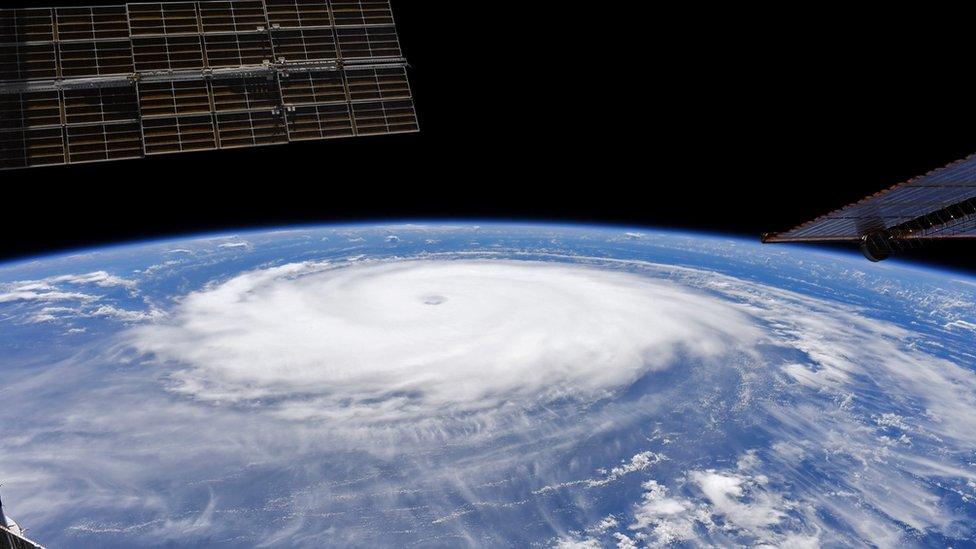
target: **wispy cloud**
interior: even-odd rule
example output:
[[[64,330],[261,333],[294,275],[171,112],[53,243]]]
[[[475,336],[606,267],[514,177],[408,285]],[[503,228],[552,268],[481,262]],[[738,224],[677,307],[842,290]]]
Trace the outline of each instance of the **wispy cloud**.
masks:
[[[131,289],[136,287],[135,281],[122,278],[103,271],[99,271],[83,274],[74,274],[55,276],[39,280],[29,280],[0,284],[0,303],[5,303],[21,301],[96,301],[99,297],[91,294],[69,290],[64,286],[92,286],[98,288],[122,287]]]
[[[237,241],[235,242],[229,242],[218,245],[218,248],[225,249],[249,249],[253,246],[249,242],[243,241]]]

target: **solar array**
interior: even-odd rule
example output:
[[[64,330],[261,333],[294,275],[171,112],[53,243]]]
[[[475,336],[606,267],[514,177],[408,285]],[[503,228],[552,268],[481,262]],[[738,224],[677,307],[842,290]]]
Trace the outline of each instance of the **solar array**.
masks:
[[[942,168],[890,188],[783,233],[764,235],[764,242],[810,242],[845,241],[858,242],[879,236],[888,241],[920,241],[924,240],[976,238],[976,154]]]
[[[18,527],[16,531],[12,530],[0,522],[0,549],[44,549],[44,547],[29,539],[23,536]]]
[[[127,159],[161,154],[279,144],[297,141],[414,132],[419,130],[410,86],[389,0],[232,0],[220,1],[136,3],[118,6],[0,10],[0,169]]]

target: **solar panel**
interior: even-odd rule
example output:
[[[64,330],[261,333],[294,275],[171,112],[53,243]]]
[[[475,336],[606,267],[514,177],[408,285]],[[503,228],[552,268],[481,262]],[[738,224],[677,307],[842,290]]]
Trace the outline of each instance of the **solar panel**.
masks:
[[[38,42],[54,42],[53,25],[53,9],[34,9],[28,8],[26,9],[10,9],[0,11],[0,44],[12,44]]]
[[[59,44],[60,74],[65,77],[90,77],[110,75],[125,75],[130,74],[134,71],[131,42],[127,41],[93,41],[89,42],[65,43]]]
[[[385,0],[332,0],[331,5],[337,26],[393,25],[394,21],[389,2]]]
[[[61,164],[65,162],[65,152],[62,129],[60,128],[10,130],[0,131],[0,169],[25,168]]]
[[[394,27],[361,27],[347,28],[341,27],[336,29],[339,47],[342,56],[347,59],[368,58],[399,57],[401,52],[397,35]]]
[[[0,131],[7,130],[17,130],[47,126],[60,127],[61,123],[60,94],[56,91],[51,92],[42,92],[11,94],[0,96]]]
[[[281,92],[276,80],[263,77],[237,77],[239,78],[215,80],[211,83],[211,89],[213,104],[215,112],[256,111],[274,111],[281,102]]]
[[[129,30],[125,6],[103,6],[99,7],[61,8],[55,9],[57,28],[56,34],[58,42],[81,41],[98,41],[114,39],[129,39]]]
[[[317,105],[297,107],[289,113],[288,125],[289,139],[294,140],[310,140],[349,137],[355,135],[350,111],[348,105],[347,104]]]
[[[346,72],[350,98],[354,101],[361,100],[394,99],[409,99],[411,94],[405,70],[401,67],[394,67],[390,68],[350,70]]]
[[[39,9],[0,9],[0,169],[121,159],[193,151],[270,145],[300,141],[420,131],[389,0],[222,0],[137,3],[121,6]]]
[[[324,71],[288,75],[281,78],[280,83],[283,99],[286,104],[291,106],[339,103],[345,104],[348,100],[345,80],[342,73],[335,71]]]
[[[127,122],[123,123],[99,124],[72,126],[66,127],[66,140],[69,162],[88,162],[127,159],[141,157],[143,153],[141,128],[138,122]]]
[[[338,48],[333,30],[327,29],[311,29],[277,30],[272,33],[273,47],[277,56],[293,61],[307,61],[317,59],[338,59]]]
[[[54,33],[54,13],[52,9],[14,9],[0,11],[0,81],[39,78],[57,78],[57,57]]]
[[[411,101],[382,101],[353,104],[354,124],[358,135],[370,135],[408,132],[417,131],[416,118]]]
[[[200,36],[166,36],[132,38],[132,45],[135,71],[142,72],[202,69],[205,67],[203,44]]]
[[[145,149],[147,155],[217,149],[216,132],[213,116],[209,114],[203,115],[160,117],[143,119],[143,126]]]
[[[203,36],[209,68],[229,68],[250,65],[259,65],[270,62],[273,58],[269,36],[265,33],[236,33],[232,34],[212,34]]]
[[[143,120],[156,117],[186,116],[190,115],[209,114],[212,109],[210,98],[209,84],[205,81],[169,81],[153,83],[140,83],[138,99]]]
[[[29,167],[51,165],[64,163],[65,155],[62,131],[61,101],[59,91],[10,94],[0,96],[0,169]]]
[[[143,4],[128,4],[128,14],[131,37],[188,35],[197,35],[200,31],[197,6],[195,2],[170,2],[165,3]]]
[[[976,154],[942,168],[895,186],[785,232],[764,235],[763,242],[858,242],[878,249],[877,253],[865,252],[869,257],[880,257],[891,252],[900,245],[927,240],[953,238],[976,238]]]
[[[65,122],[69,126],[118,122],[138,122],[139,116],[139,108],[135,90],[131,88],[97,88],[95,89],[83,89],[67,90],[63,91],[64,113]]]
[[[276,25],[280,28],[299,28],[332,27],[332,9],[328,4],[319,0],[266,0],[267,13],[269,22],[272,26]]]
[[[264,2],[259,0],[240,0],[236,1],[221,1],[199,2],[200,19],[203,32],[208,34],[217,33],[234,33],[265,32],[267,23]]]

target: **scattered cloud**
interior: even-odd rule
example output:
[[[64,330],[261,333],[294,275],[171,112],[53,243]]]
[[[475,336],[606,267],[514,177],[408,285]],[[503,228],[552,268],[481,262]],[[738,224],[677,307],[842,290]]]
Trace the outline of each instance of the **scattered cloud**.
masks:
[[[966,330],[976,332],[976,323],[974,323],[962,320],[956,320],[945,325],[946,330],[955,330],[953,329]]]
[[[699,487],[711,504],[714,513],[721,515],[730,525],[749,531],[754,531],[769,527],[780,522],[786,514],[779,509],[785,504],[780,495],[764,490],[762,477],[756,478],[747,477],[740,475],[709,470],[692,472],[691,478]]]
[[[93,285],[104,288],[115,287],[120,287],[133,288],[137,285],[135,281],[112,275],[104,271],[99,271],[80,275],[66,275],[49,278],[44,281],[52,284],[65,283],[77,285]]]
[[[129,310],[109,305],[103,305],[85,314],[86,317],[95,317],[110,318],[121,321],[131,323],[142,322],[160,318],[164,316],[162,312],[155,309],[151,309],[147,311],[141,311]]]
[[[77,292],[68,292],[58,290],[52,287],[42,288],[34,286],[35,287],[16,287],[0,293],[0,303],[25,302],[45,302],[68,301],[94,301],[100,298],[98,296]]]
[[[0,284],[0,303],[27,302],[86,301],[97,301],[101,297],[90,293],[75,291],[64,286],[91,286],[95,288],[106,288],[121,287],[132,289],[136,287],[135,281],[122,278],[103,271],[98,271],[85,274],[60,275],[38,280],[20,281]]]
[[[570,536],[558,539],[554,545],[555,549],[602,549],[602,546],[598,540],[591,538],[584,538]]]
[[[607,486],[632,473],[642,471],[667,458],[663,455],[647,451],[638,454],[609,470],[600,470],[601,476],[545,486],[533,492],[537,494],[545,494],[569,488],[582,486],[588,488],[594,488]]]
[[[696,538],[696,524],[711,526],[712,522],[708,512],[699,508],[691,501],[685,498],[668,496],[668,488],[653,480],[649,480],[642,484],[644,491],[641,502],[634,509],[634,522],[627,527],[631,530],[641,532],[656,545],[667,545]]]

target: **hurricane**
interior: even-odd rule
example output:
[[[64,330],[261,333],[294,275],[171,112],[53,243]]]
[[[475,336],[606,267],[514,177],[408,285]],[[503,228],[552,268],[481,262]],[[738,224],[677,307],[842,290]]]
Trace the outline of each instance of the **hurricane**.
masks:
[[[668,281],[578,265],[512,261],[418,260],[335,266],[328,264],[295,264],[251,272],[187,297],[172,314],[173,321],[140,327],[132,332],[132,346],[161,360],[188,368],[177,372],[178,390],[198,399],[231,401],[275,398],[282,413],[394,421],[496,409],[503,405],[526,409],[569,397],[593,402],[651,372],[680,365],[680,360],[715,361],[753,347],[760,334],[743,311]],[[301,403],[290,402],[289,395],[302,394]]]

